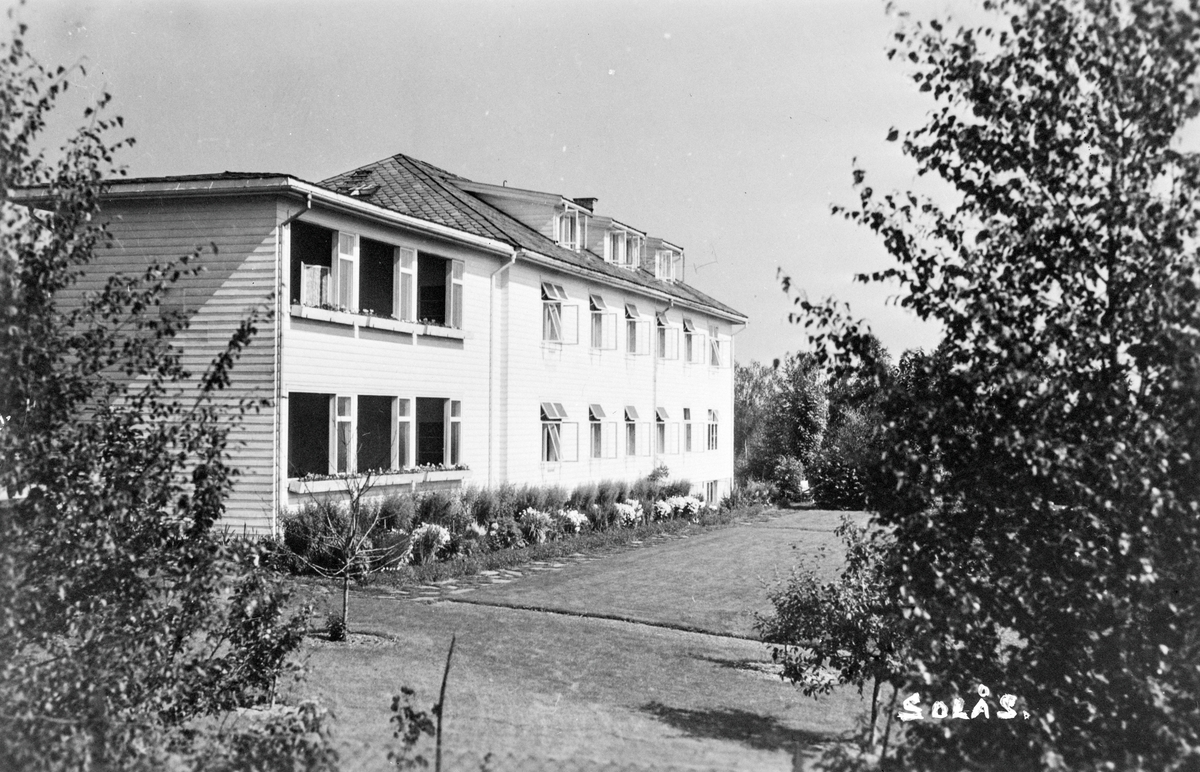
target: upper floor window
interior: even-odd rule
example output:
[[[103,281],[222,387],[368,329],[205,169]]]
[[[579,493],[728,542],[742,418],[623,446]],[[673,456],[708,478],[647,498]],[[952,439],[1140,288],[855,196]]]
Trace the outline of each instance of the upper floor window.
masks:
[[[577,307],[569,302],[569,297],[562,286],[549,282],[543,282],[541,288],[543,307],[543,341],[548,343],[565,344],[574,344],[578,342],[578,314]]]
[[[657,250],[655,256],[655,277],[662,280],[673,282],[682,280],[682,254],[671,250]]]
[[[649,354],[649,320],[643,318],[634,304],[628,302],[625,307],[626,313],[626,349],[628,354],[635,355],[644,355]]]
[[[657,312],[656,317],[657,323],[656,350],[657,358],[667,360],[674,360],[678,358],[678,329],[671,325],[664,312]]]
[[[704,334],[697,330],[691,319],[684,318],[683,323],[685,354],[686,361],[691,364],[700,364],[704,362],[706,355],[704,343]]]
[[[557,216],[557,241],[559,245],[574,250],[578,250],[580,243],[580,218],[577,212],[573,210],[567,210]]]
[[[367,238],[351,232],[332,230],[304,222],[290,224],[291,262],[291,303],[352,313],[359,313],[412,322],[420,321],[461,330],[463,321],[464,263]]]
[[[611,350],[616,348],[617,330],[617,317],[616,312],[612,311],[600,295],[593,294],[589,295],[589,305],[591,317],[590,333],[590,344],[592,349],[605,350]]]
[[[728,341],[720,337],[720,329],[716,326],[710,326],[709,331],[709,364],[714,367],[723,367],[727,366],[728,352]]]

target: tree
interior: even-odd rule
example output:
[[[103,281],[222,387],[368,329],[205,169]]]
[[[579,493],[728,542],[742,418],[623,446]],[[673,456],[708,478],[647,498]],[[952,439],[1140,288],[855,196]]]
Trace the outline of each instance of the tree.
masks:
[[[889,542],[882,533],[858,526],[845,515],[835,532],[845,545],[845,566],[837,580],[822,583],[813,567],[795,570],[787,583],[769,593],[775,613],[756,617],[756,627],[763,641],[772,645],[772,659],[782,665],[782,677],[799,684],[804,695],[814,697],[829,694],[837,684],[849,684],[858,688],[860,695],[868,681],[872,685],[866,749],[875,751],[882,685],[892,684],[891,706],[885,720],[881,755],[886,755],[897,694],[897,677],[902,672],[907,628],[890,583]]]
[[[350,586],[352,581],[364,581],[372,574],[391,569],[408,560],[413,548],[410,535],[397,530],[384,530],[388,514],[380,503],[366,498],[377,479],[373,473],[345,477],[346,500],[326,499],[314,503],[296,519],[289,521],[288,527],[306,530],[301,540],[305,547],[295,554],[309,568],[324,577],[339,579],[343,585],[340,623],[330,625],[330,638],[343,641],[349,632],[349,612]]]
[[[1029,720],[912,721],[900,756],[905,768],[1175,769],[1200,763],[1200,560],[1200,287],[1197,256],[1200,162],[1173,146],[1181,127],[1199,113],[1200,22],[1195,4],[1160,0],[1054,2],[990,0],[985,26],[907,23],[896,34],[896,51],[913,68],[912,79],[937,103],[925,125],[903,136],[903,150],[919,167],[949,184],[941,201],[908,193],[877,194],[855,169],[859,203],[841,214],[878,234],[896,265],[860,280],[898,284],[899,304],[945,330],[936,358],[909,362],[908,386],[885,386],[884,466],[892,493],[877,502],[878,522],[893,529],[898,556],[895,583],[917,631],[905,686],[927,702],[972,695],[980,683],[1018,695]],[[843,305],[797,298],[798,312],[821,359],[834,369],[855,367],[884,384],[859,324]]]
[[[206,727],[195,720],[272,698],[275,677],[302,636],[303,617],[285,617],[281,589],[257,568],[258,548],[215,531],[234,472],[225,464],[226,427],[253,403],[220,400],[234,363],[256,330],[253,315],[236,329],[225,352],[198,378],[185,370],[172,340],[187,326],[184,318],[158,310],[164,288],[199,269],[200,253],[147,267],[141,276],[113,276],[85,293],[78,280],[108,239],[98,209],[104,178],[113,173],[113,154],[133,140],[107,141],[121,119],[102,117],[107,94],[54,160],[38,149],[42,129],[71,73],[41,67],[23,46],[24,26],[17,24],[0,57],[0,210],[4,236],[0,264],[0,488],[7,498],[0,502],[0,767],[8,769],[128,769],[200,764],[214,735],[237,741],[245,753],[284,749],[287,725],[307,733],[314,712],[280,720],[262,731]]]
[[[755,361],[746,366],[738,365],[735,374],[735,450],[740,474],[760,480],[771,479],[780,460],[786,458],[798,459],[803,465],[811,464],[819,447],[825,426],[827,407],[824,382],[818,368],[809,356],[797,354],[776,361],[771,369]]]

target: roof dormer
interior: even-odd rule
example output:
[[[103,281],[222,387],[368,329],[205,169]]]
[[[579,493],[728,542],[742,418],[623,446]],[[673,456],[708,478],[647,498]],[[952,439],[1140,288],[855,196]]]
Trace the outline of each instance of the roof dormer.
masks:
[[[613,220],[608,228],[604,241],[604,257],[605,261],[619,266],[634,269],[640,265],[645,244],[646,234],[620,222]]]
[[[657,238],[649,238],[646,245],[649,258],[647,268],[651,269],[656,279],[671,282],[682,282],[684,278],[684,254],[682,248],[663,239]]]

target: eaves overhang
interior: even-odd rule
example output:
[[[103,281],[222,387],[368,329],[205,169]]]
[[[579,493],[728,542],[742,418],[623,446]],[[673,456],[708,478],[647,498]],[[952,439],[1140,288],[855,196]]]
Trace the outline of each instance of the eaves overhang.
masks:
[[[102,198],[126,200],[172,198],[193,198],[281,194],[318,203],[324,207],[384,224],[401,227],[428,235],[479,248],[504,256],[510,256],[518,249],[514,244],[468,233],[457,229],[408,215],[286,175],[236,178],[223,177],[149,178],[106,182]],[[53,201],[40,187],[14,191],[13,200],[38,208],[49,208]]]
[[[600,283],[618,287],[660,301],[670,303],[677,307],[690,309],[700,313],[720,318],[735,324],[746,324],[749,318],[739,313],[726,311],[712,306],[687,299],[680,296],[600,271],[577,265],[565,265],[562,261],[524,248],[520,251],[519,258],[569,276],[576,276],[585,271],[589,277]]]

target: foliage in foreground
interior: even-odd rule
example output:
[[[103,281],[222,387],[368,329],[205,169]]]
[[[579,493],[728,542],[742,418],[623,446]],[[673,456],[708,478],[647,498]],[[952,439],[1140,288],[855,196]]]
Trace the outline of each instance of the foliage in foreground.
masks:
[[[874,748],[879,714],[881,689],[886,683],[892,687],[892,704],[886,717],[881,755],[886,755],[898,685],[896,676],[903,670],[906,640],[905,623],[897,601],[889,559],[889,543],[879,532],[858,526],[845,515],[835,531],[845,547],[844,568],[836,580],[821,583],[814,566],[796,567],[788,581],[768,593],[775,612],[757,616],[755,627],[763,641],[771,646],[772,660],[782,665],[782,677],[799,685],[805,696],[816,697],[831,693],[836,685],[849,684],[857,687],[861,695],[867,682],[871,684],[868,748]],[[823,547],[816,561],[826,555]]]
[[[158,311],[163,290],[196,269],[199,253],[168,263],[148,265],[141,276],[116,276],[82,293],[80,274],[107,241],[98,206],[102,178],[112,172],[112,155],[124,142],[107,145],[104,137],[121,119],[100,119],[97,107],[54,161],[36,151],[41,129],[57,98],[68,86],[67,73],[41,68],[23,47],[24,27],[19,26],[0,48],[0,232],[0,418],[0,631],[0,769],[73,769],[245,768],[247,759],[292,758],[322,719],[317,711],[287,712],[259,726],[228,727],[205,719],[273,700],[275,680],[287,670],[286,656],[300,641],[303,619],[285,615],[280,588],[257,568],[258,550],[214,532],[233,474],[224,461],[228,412],[252,406],[220,399],[234,362],[255,331],[253,316],[234,333],[224,354],[199,378],[187,372],[171,342],[187,324],[180,316]],[[41,186],[48,203],[37,213],[13,201],[31,186]]]
[[[903,136],[903,152],[954,190],[950,206],[909,193],[877,194],[854,172],[861,203],[843,214],[879,235],[897,266],[862,280],[895,282],[900,305],[942,326],[945,340],[933,355],[909,360],[906,388],[880,381],[888,422],[882,439],[888,495],[873,503],[896,540],[897,583],[916,635],[903,687],[929,700],[969,699],[982,684],[1018,695],[1028,720],[918,720],[907,725],[901,756],[904,769],[1193,769],[1200,761],[1200,560],[1200,277],[1197,254],[1200,163],[1172,146],[1182,126],[1199,114],[1200,21],[1196,5],[1163,0],[1081,3],[994,1],[986,27],[912,23],[899,31],[897,52],[912,62],[914,81],[937,102],[926,125]],[[827,364],[876,375],[862,329],[840,305],[797,299],[810,339]]]

